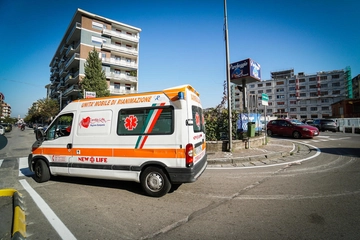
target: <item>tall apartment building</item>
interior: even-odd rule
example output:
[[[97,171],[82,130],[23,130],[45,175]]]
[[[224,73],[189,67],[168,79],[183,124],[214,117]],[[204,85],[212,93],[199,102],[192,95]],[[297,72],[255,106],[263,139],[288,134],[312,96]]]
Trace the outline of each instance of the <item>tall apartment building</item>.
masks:
[[[251,112],[257,111],[263,115],[265,108],[261,103],[262,93],[266,93],[270,99],[266,108],[266,115],[276,117],[286,117],[300,119],[310,119],[331,117],[332,113],[331,104],[347,98],[352,97],[351,77],[350,67],[343,70],[325,71],[318,72],[314,74],[307,74],[300,72],[295,75],[293,69],[275,72],[271,72],[271,79],[255,83],[247,84],[247,93],[248,99],[252,98],[249,96],[255,96],[257,109],[250,109]],[[242,111],[242,93],[233,84],[232,89],[232,108],[238,110]]]
[[[49,97],[53,99],[61,99],[62,107],[73,100],[79,98],[79,83],[84,77],[84,65],[89,54],[94,48],[99,52],[99,56],[102,61],[102,66],[106,76],[109,90],[111,95],[120,95],[130,93],[138,92],[138,70],[139,42],[141,29],[119,22],[78,9],[77,9],[63,37],[50,63],[50,87]]]
[[[5,98],[4,94],[0,92],[0,118],[10,117],[11,115],[11,106],[5,102]]]

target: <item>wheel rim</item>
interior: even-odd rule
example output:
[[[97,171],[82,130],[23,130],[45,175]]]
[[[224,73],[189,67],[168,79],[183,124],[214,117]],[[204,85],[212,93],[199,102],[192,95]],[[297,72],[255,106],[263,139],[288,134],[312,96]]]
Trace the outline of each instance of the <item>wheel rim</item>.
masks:
[[[146,178],[146,182],[148,189],[152,191],[153,192],[157,192],[162,189],[164,184],[164,180],[161,175],[155,172],[152,172],[148,174]]]
[[[37,177],[41,177],[42,173],[41,172],[41,167],[37,166],[35,170],[35,173]]]
[[[297,132],[294,132],[294,138],[299,138],[300,136],[301,135]]]

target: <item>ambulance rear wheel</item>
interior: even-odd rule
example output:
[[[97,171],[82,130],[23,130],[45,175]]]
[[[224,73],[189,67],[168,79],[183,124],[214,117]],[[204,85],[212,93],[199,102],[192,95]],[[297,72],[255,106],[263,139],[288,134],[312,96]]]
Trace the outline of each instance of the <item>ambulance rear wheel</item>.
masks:
[[[37,160],[34,167],[34,171],[35,175],[34,176],[34,180],[39,183],[48,181],[50,178],[50,172],[49,168],[46,163],[42,160]]]
[[[159,197],[163,196],[167,194],[171,188],[171,184],[167,176],[161,168],[153,167],[147,167],[143,172],[141,176],[141,183],[142,187],[146,193],[148,195],[154,197]]]

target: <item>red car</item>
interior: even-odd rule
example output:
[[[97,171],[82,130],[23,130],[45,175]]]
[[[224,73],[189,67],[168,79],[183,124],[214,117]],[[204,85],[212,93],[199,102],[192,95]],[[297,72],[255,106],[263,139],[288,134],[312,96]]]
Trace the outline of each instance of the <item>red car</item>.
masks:
[[[289,136],[290,136],[297,139],[300,138],[312,138],[319,135],[319,131],[316,127],[305,124],[295,119],[276,119],[278,120],[273,120],[268,123],[267,126],[267,132],[268,136],[276,135]]]

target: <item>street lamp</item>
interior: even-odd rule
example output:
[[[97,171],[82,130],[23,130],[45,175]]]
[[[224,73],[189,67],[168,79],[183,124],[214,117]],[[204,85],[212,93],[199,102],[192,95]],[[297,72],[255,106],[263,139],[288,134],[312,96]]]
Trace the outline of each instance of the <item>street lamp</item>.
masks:
[[[60,101],[60,112],[62,109],[62,91],[57,91],[57,93],[61,94],[59,95]]]

